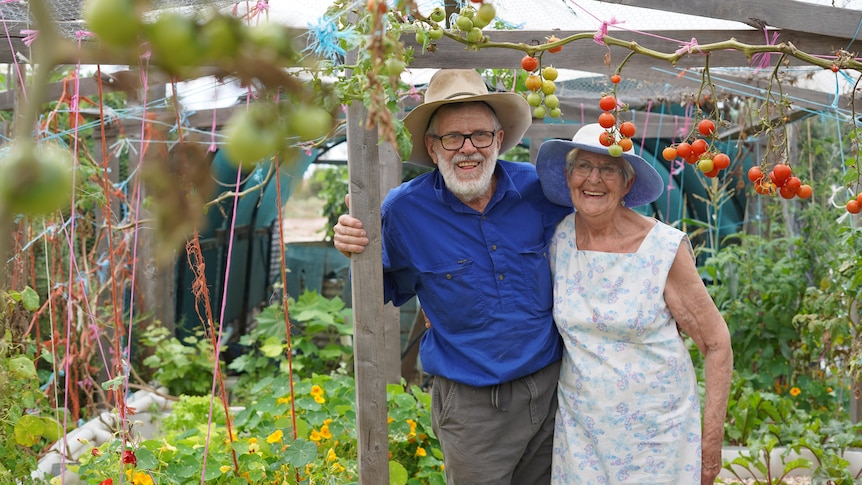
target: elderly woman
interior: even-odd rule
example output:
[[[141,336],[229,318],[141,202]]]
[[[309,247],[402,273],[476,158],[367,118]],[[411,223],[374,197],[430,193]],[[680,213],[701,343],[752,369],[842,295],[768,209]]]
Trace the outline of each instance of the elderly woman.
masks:
[[[553,484],[713,484],[721,466],[721,450],[733,361],[728,328],[699,276],[690,242],[683,232],[630,209],[657,200],[665,183],[645,160],[629,151],[615,158],[598,141],[604,129],[595,124],[582,127],[571,141],[553,140],[545,142],[538,151],[537,168],[545,195],[554,203],[574,207],[576,211],[560,222],[551,245],[551,266],[554,277],[554,319],[566,345],[557,394],[559,402],[554,440]],[[694,367],[680,330],[690,337],[705,357],[706,398],[702,414]]]

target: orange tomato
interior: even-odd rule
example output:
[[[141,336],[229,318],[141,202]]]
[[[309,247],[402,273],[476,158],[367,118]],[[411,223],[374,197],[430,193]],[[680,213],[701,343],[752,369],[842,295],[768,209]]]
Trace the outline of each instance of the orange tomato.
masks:
[[[620,81],[621,83],[621,76],[618,74],[613,74],[610,78],[610,79],[613,84],[618,84]]]
[[[853,214],[857,214],[861,212],[862,210],[862,204],[861,204],[855,199],[851,199],[846,205],[846,209],[849,213]]]
[[[813,190],[811,186],[807,184],[802,184],[797,191],[796,195],[800,198],[805,199],[810,198],[813,194]]]
[[[554,47],[548,49],[548,52],[553,53],[557,53],[561,51],[563,47],[562,48],[562,45]],[[560,39],[553,35],[552,36],[545,38],[547,39],[547,43],[551,43],[559,41]]]
[[[677,156],[677,149],[674,147],[667,147],[662,150],[662,155],[665,160],[670,161],[674,160]]]
[[[543,84],[542,78],[537,75],[531,75],[526,78],[525,83],[526,88],[531,91],[537,91],[541,89]]]
[[[628,151],[632,149],[633,147],[633,143],[631,139],[632,138],[621,138],[618,142],[618,143],[623,150],[624,151]]]

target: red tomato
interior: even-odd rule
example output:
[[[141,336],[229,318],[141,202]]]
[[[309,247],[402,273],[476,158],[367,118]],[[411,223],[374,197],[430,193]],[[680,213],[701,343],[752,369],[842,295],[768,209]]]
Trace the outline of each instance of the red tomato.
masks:
[[[752,166],[749,170],[747,174],[748,178],[751,182],[755,183],[763,179],[764,175],[760,166]]]
[[[625,137],[633,137],[636,132],[636,128],[633,122],[626,121],[621,124],[619,128],[620,134]]]
[[[807,184],[802,184],[797,191],[796,195],[800,198],[805,199],[810,198],[813,194],[813,190],[811,186]]]
[[[611,82],[614,84],[618,84],[621,80],[621,76],[618,74],[613,74],[610,78]]]
[[[730,160],[729,156],[723,153],[718,153],[713,157],[713,161],[716,167],[722,170],[728,168],[730,164]]]
[[[699,122],[698,127],[698,131],[701,135],[708,136],[712,134],[715,130],[715,124],[712,120],[708,119],[704,119]]]
[[[539,62],[536,58],[525,54],[521,61],[521,65],[524,70],[528,72],[534,72],[538,67]]]
[[[612,128],[615,124],[616,121],[614,115],[608,112],[603,112],[605,113],[600,114],[598,118],[598,123],[604,128]]]
[[[697,139],[692,142],[691,146],[692,152],[698,155],[704,154],[708,150],[709,146],[705,139]]]
[[[616,98],[612,95],[608,95],[601,98],[599,104],[600,108],[605,111],[609,111],[613,110],[617,107],[617,103]]]

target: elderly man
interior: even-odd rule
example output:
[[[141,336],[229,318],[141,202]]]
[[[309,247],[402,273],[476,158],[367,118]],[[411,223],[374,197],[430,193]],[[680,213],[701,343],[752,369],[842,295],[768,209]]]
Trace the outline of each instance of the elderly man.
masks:
[[[497,160],[499,154],[517,145],[531,122],[531,107],[516,93],[490,93],[476,70],[440,70],[431,78],[423,102],[403,119],[415,145],[409,161],[437,168],[390,191],[381,209],[385,299],[400,306],[416,294],[431,324],[420,345],[420,359],[425,370],[434,377],[432,392],[432,422],[443,451],[447,480],[450,485],[549,484],[555,415],[557,407],[556,389],[562,348],[552,317],[552,289],[547,248],[555,226],[571,209],[550,203],[543,195],[533,164]],[[334,246],[345,254],[362,251],[369,242],[359,220],[343,214],[335,228]]]

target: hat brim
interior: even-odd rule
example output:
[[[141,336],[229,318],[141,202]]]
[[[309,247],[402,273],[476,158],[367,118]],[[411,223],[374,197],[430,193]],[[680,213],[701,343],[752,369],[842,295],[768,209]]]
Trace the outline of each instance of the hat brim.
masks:
[[[573,206],[570,192],[566,178],[566,156],[572,149],[576,148],[600,154],[596,146],[567,140],[548,140],[540,146],[537,156],[537,171],[544,194],[552,202],[556,204],[569,207]],[[655,169],[643,158],[631,152],[624,152],[622,156],[634,169],[634,182],[629,191],[623,198],[627,207],[636,207],[648,204],[658,199],[664,191],[664,181]]]
[[[446,104],[469,102],[484,102],[491,106],[500,122],[504,135],[500,150],[502,153],[518,145],[532,122],[532,112],[528,102],[518,93],[490,93],[482,95],[473,95],[441,100],[419,105],[407,114],[403,120],[405,127],[410,133],[413,144],[411,155],[406,161],[419,165],[429,167],[434,167],[433,161],[428,153],[424,140],[426,131],[431,117],[438,108]]]

